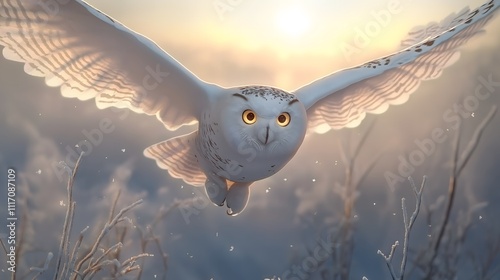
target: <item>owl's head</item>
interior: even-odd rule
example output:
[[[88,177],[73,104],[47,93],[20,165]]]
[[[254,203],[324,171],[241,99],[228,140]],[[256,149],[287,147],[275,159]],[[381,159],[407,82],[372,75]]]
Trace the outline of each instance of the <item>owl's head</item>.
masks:
[[[223,134],[226,141],[232,148],[244,153],[254,149],[255,153],[263,159],[267,157],[288,161],[293,156],[300,146],[305,136],[307,125],[307,119],[305,107],[295,96],[279,89],[261,86],[247,86],[230,90],[230,94],[222,103],[221,114],[223,125]]]

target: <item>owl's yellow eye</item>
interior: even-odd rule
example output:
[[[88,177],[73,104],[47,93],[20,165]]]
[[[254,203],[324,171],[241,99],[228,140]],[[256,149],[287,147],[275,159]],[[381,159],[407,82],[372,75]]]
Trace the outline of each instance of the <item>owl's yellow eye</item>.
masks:
[[[291,121],[291,117],[290,117],[289,113],[283,112],[285,113],[280,114],[277,119],[277,123],[282,127],[283,127],[287,126],[290,122]]]
[[[243,121],[247,124],[250,125],[254,124],[257,120],[257,117],[255,112],[249,109],[243,112],[242,117]]]

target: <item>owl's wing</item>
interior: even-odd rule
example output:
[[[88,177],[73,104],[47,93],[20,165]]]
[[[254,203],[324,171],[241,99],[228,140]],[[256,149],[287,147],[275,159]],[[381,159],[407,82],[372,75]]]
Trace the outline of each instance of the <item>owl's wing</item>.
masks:
[[[443,69],[455,62],[459,56],[457,49],[475,35],[481,32],[483,27],[491,17],[500,4],[500,0],[493,0],[472,11],[464,10],[453,17],[449,17],[439,26],[430,24],[424,31],[412,30],[409,35],[422,36],[422,32],[435,33],[416,44],[401,51],[380,59],[374,60],[353,68],[342,70],[322,78],[300,88],[294,92],[301,101],[307,108],[309,132],[323,133],[331,129],[339,129],[345,127],[354,127],[358,126],[367,113],[379,114],[385,112],[390,105],[402,104],[408,100],[410,94],[416,90],[422,81],[437,78],[441,74]],[[408,39],[402,42],[408,44],[412,39]]]
[[[135,33],[81,0],[52,1],[2,0],[0,4],[0,45],[4,45],[3,54],[7,59],[25,63],[24,70],[30,75],[44,77],[47,85],[60,88],[63,96],[86,100],[94,98],[99,109],[112,106],[120,108],[128,108],[136,112],[156,116],[169,130],[174,130],[183,125],[196,122],[202,105],[206,103],[210,94],[214,94],[219,87],[202,81],[154,43],[142,35]]]

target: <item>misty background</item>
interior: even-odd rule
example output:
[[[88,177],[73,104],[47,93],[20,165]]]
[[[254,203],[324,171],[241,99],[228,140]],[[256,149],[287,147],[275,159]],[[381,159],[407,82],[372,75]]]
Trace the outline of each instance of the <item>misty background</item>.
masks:
[[[342,218],[343,205],[338,186],[344,182],[346,166],[342,154],[349,158],[369,128],[373,126],[356,160],[353,177],[359,179],[368,168],[367,174],[360,183],[352,217],[354,222],[354,245],[350,279],[386,279],[390,277],[383,259],[376,250],[387,253],[395,240],[402,242],[403,228],[401,198],[406,197],[409,213],[414,209],[414,197],[408,181],[387,181],[388,177],[404,178],[399,169],[403,161],[421,148],[416,143],[432,138],[434,129],[445,131],[444,139],[409,173],[419,185],[424,175],[429,177],[423,196],[422,208],[410,240],[410,258],[433,234],[424,210],[447,194],[456,121],[461,121],[461,152],[492,107],[500,105],[500,20],[497,15],[488,25],[485,34],[476,37],[462,49],[460,61],[445,70],[440,79],[424,82],[405,104],[391,107],[383,115],[369,115],[359,127],[308,136],[296,155],[284,169],[272,177],[255,183],[247,209],[237,217],[226,216],[226,208],[203,204],[195,208],[195,213],[176,208],[154,229],[168,257],[168,279],[262,279],[282,276],[294,265],[301,265],[308,254]],[[171,177],[141,154],[149,145],[192,131],[196,127],[187,127],[171,132],[153,117],[117,110],[97,110],[93,100],[84,102],[61,97],[59,89],[46,87],[43,80],[26,75],[21,64],[0,59],[0,177],[4,185],[0,189],[0,198],[5,201],[7,169],[14,168],[17,172],[18,217],[26,213],[26,253],[18,263],[18,270],[42,265],[48,251],[57,252],[67,201],[66,187],[67,175],[58,163],[65,160],[85,142],[92,149],[83,157],[74,188],[76,207],[72,236],[73,241],[86,226],[90,226],[86,239],[95,236],[103,225],[117,191],[121,190],[118,209],[143,197],[144,203],[127,215],[136,225],[147,226],[161,209],[181,200],[204,196],[204,192]],[[270,15],[284,4],[242,1],[220,16],[210,1],[178,3],[174,1],[114,1],[90,2],[135,30],[147,35],[200,78],[225,86],[245,84],[266,84],[291,90],[331,72],[398,50],[398,44],[411,27],[437,21],[467,5],[475,8],[482,1],[442,1],[433,8],[431,0],[417,3],[401,1],[404,8],[362,46],[356,45],[357,32],[376,19],[369,12],[386,9],[389,1],[362,1],[355,6],[316,1],[310,10],[311,28],[303,37],[284,37],[264,23],[249,24],[249,20]],[[497,113],[484,131],[478,147],[459,180],[456,199],[452,214],[454,221],[478,205],[487,204],[471,214],[471,233],[465,244],[464,254],[483,252],[498,242],[500,202],[499,176],[500,162],[500,114]],[[111,122],[113,129],[95,146],[86,135],[96,130],[104,119]],[[160,259],[151,257],[146,260],[143,275],[148,280],[160,273]],[[124,255],[138,251],[138,236],[132,233]],[[467,104],[481,84],[481,92],[490,94],[476,105]],[[357,46],[355,53],[347,56],[341,47],[346,44]],[[1,278],[10,276],[2,255],[0,269]],[[321,279],[320,270],[311,270],[311,279]],[[469,263],[462,266],[468,276],[474,270]],[[437,217],[444,211],[442,203],[435,208]],[[6,217],[6,207],[1,202],[0,217]],[[338,18],[329,16],[329,10],[339,14]],[[494,81],[490,87],[484,85],[484,80]],[[279,42],[270,41],[272,37],[281,38]],[[336,39],[334,30],[342,30]],[[2,226],[0,234],[8,234]]]

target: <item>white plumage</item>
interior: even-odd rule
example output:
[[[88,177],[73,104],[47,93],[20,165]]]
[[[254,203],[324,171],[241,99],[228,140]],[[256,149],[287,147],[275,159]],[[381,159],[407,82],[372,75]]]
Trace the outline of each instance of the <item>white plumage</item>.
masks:
[[[146,149],[144,155],[157,161],[159,167],[168,170],[171,175],[195,186],[205,186],[208,196],[216,205],[228,205],[228,214],[234,215],[242,212],[248,201],[251,183],[269,177],[284,167],[300,147],[307,131],[321,133],[333,129],[358,126],[367,113],[384,113],[390,105],[403,104],[424,80],[437,78],[443,69],[458,59],[457,48],[481,31],[499,5],[500,0],[493,0],[472,11],[466,9],[445,19],[440,26],[436,26],[435,33],[420,42],[404,41],[409,47],[397,53],[331,74],[289,93],[279,89],[261,86],[248,86],[233,88],[225,88],[202,81],[150,40],[130,30],[81,0],[65,1],[52,10],[43,5],[43,1],[1,0],[0,13],[0,44],[4,46],[3,52],[4,58],[25,63],[25,73],[45,78],[47,85],[61,88],[63,96],[86,100],[94,98],[99,109],[112,106],[156,116],[170,131],[183,125],[198,124],[198,130],[154,145]]]

